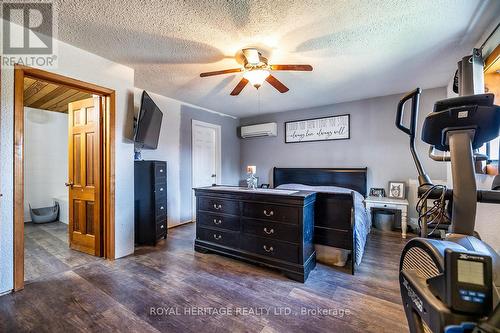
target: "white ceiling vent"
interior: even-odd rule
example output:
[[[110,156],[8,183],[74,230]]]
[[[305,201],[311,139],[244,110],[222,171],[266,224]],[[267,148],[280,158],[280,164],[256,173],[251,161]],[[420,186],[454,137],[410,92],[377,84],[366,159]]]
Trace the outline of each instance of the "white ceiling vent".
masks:
[[[244,138],[258,137],[267,136],[277,136],[277,123],[265,123],[263,124],[259,124],[247,126],[242,126],[241,129],[241,137]]]

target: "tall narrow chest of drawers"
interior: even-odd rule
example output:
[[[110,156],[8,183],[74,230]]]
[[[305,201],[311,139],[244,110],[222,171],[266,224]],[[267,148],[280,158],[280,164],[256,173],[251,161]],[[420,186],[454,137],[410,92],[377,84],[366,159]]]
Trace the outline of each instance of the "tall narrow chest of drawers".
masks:
[[[135,243],[139,244],[156,245],[157,241],[167,237],[167,163],[164,161],[135,161],[134,170],[135,220]]]
[[[316,196],[315,192],[296,191],[262,190],[249,191],[241,188],[219,187],[195,188],[196,202],[196,229],[195,250],[199,252],[212,252],[253,263],[279,269],[289,278],[299,281],[304,282],[315,265],[315,252],[313,243],[314,221],[314,205]]]

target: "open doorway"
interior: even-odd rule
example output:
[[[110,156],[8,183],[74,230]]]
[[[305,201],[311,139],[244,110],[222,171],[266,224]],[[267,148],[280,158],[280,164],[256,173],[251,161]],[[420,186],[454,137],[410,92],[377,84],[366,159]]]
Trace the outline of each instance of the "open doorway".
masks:
[[[77,253],[70,250],[68,227],[70,221],[74,223],[70,217],[69,192],[67,185],[69,177],[69,162],[75,158],[69,155],[69,108],[82,101],[93,101],[93,95],[70,88],[25,76],[24,82],[24,212],[25,228],[24,232],[25,260],[25,281],[30,282],[94,260],[94,257]]]
[[[114,259],[114,96],[112,90],[51,73],[21,66],[15,66],[15,109],[14,124],[15,128],[14,173],[14,280],[15,290],[23,289],[25,281],[33,281],[96,260],[100,257]]]

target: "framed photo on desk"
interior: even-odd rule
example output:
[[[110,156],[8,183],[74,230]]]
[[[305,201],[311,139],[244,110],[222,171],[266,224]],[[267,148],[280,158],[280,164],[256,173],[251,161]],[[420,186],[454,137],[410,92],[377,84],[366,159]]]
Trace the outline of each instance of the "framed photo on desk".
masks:
[[[389,184],[388,192],[388,196],[391,198],[400,199],[405,199],[405,182],[397,181],[390,181]]]

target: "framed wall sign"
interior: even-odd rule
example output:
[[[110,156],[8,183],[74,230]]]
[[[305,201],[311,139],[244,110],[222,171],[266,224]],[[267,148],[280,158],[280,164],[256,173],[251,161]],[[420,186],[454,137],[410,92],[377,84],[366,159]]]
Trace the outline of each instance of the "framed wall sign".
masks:
[[[319,141],[339,140],[348,139],[350,138],[350,114],[342,115],[310,119],[285,122],[285,143],[293,143]]]

